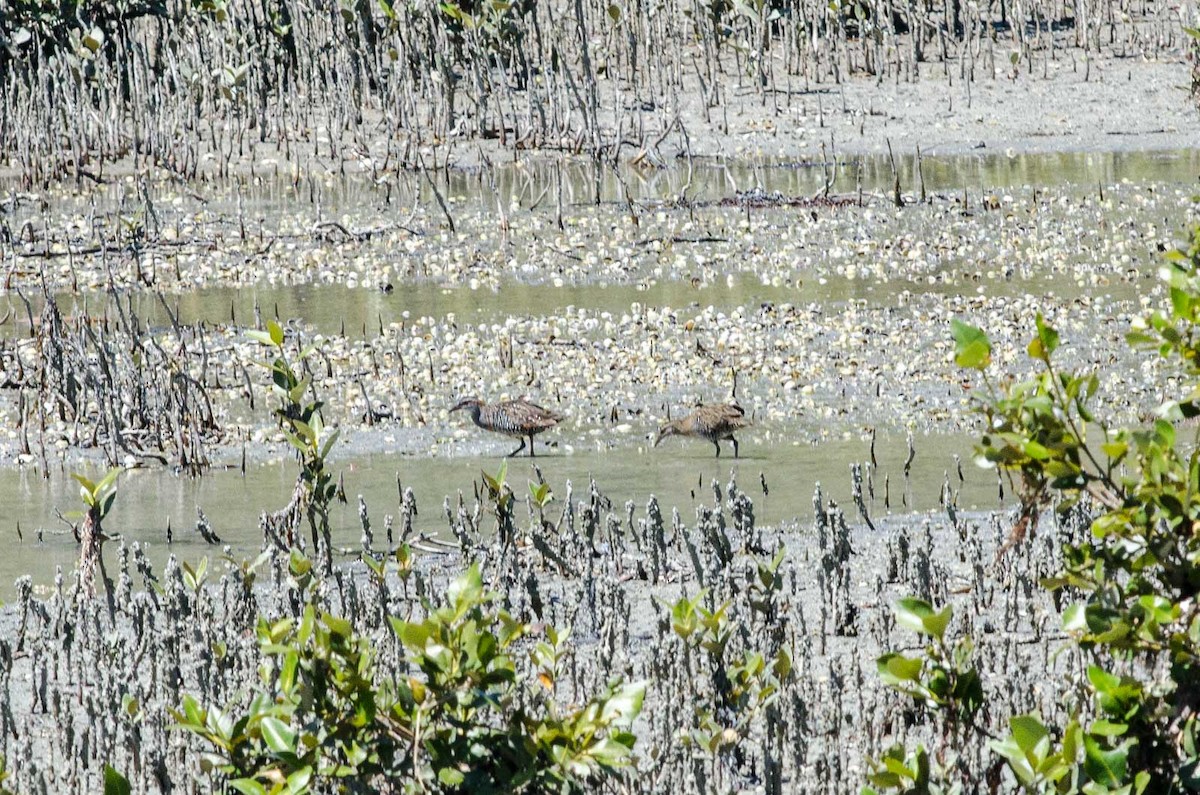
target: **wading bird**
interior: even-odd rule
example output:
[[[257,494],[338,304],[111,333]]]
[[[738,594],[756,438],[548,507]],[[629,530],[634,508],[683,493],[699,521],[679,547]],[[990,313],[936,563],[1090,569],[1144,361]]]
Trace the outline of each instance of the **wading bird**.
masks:
[[[512,437],[520,438],[521,444],[508,456],[514,456],[526,447],[526,439],[528,439],[529,455],[534,456],[534,435],[554,427],[563,419],[562,415],[522,399],[504,401],[489,405],[474,397],[460,399],[450,411],[467,410],[475,424],[481,428]]]
[[[719,440],[728,440],[733,443],[735,459],[738,457],[738,443],[732,433],[751,424],[745,417],[744,409],[735,404],[708,404],[698,406],[693,412],[680,419],[669,422],[660,428],[655,443],[655,447],[666,437],[675,435],[706,439],[713,443],[718,457],[721,451]]]

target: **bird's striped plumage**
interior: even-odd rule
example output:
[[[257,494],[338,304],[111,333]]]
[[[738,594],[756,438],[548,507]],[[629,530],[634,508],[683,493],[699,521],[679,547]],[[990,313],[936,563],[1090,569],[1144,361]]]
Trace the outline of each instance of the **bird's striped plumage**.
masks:
[[[562,415],[523,399],[504,401],[493,404],[487,404],[477,398],[463,398],[450,411],[467,410],[476,425],[486,430],[521,439],[521,445],[510,455],[514,455],[525,448],[528,439],[530,455],[534,456],[533,437],[537,434],[554,427],[564,419]]]
[[[738,443],[732,433],[750,425],[743,408],[735,404],[705,404],[699,406],[692,412],[683,418],[669,422],[661,427],[655,442],[655,447],[666,437],[676,435],[706,439],[716,446],[716,456],[720,455],[720,440],[729,440],[734,444],[735,458],[738,457]]]

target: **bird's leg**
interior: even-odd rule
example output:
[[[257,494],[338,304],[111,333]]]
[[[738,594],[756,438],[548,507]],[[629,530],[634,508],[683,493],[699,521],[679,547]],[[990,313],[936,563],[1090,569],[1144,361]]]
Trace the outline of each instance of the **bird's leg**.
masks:
[[[531,458],[535,456],[534,442],[534,438],[532,434],[529,437],[529,454]]]
[[[713,443],[716,448],[716,457],[719,458],[721,450],[719,443],[715,438],[713,441]]]
[[[731,435],[727,438],[733,443],[734,449],[734,456],[736,460],[739,456],[739,448],[737,440]]]
[[[523,450],[526,446],[526,442],[524,437],[521,437],[521,442],[519,446],[512,452],[507,457],[514,457]]]

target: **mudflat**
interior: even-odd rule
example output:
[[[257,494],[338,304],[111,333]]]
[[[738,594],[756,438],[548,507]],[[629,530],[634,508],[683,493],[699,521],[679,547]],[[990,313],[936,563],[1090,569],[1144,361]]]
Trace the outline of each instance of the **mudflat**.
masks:
[[[880,683],[875,660],[885,650],[916,651],[922,641],[897,625],[890,604],[908,594],[953,607],[952,636],[973,638],[997,737],[1007,716],[1034,711],[1061,726],[1074,708],[1071,676],[1088,662],[1059,629],[1061,604],[1038,584],[1063,566],[1062,548],[1088,533],[1088,506],[1046,516],[1036,534],[1013,546],[1013,484],[971,466],[979,377],[954,365],[949,323],[959,317],[989,330],[997,370],[1022,377],[1035,369],[1025,350],[1037,315],[1062,332],[1061,363],[1099,372],[1098,403],[1107,418],[1131,425],[1152,416],[1172,364],[1123,344],[1133,321],[1165,299],[1157,264],[1195,217],[1200,134],[1187,41],[1167,8],[1123,25],[1045,16],[1019,28],[976,17],[968,41],[934,58],[953,22],[934,19],[920,59],[904,35],[865,37],[866,15],[806,49],[795,26],[730,27],[779,37],[774,49],[705,49],[682,12],[597,8],[587,24],[637,24],[588,36],[563,70],[518,68],[510,49],[480,59],[440,27],[431,40],[464,59],[452,71],[375,59],[406,31],[378,20],[379,42],[358,45],[330,14],[296,19],[302,62],[285,92],[268,70],[238,70],[255,26],[169,28],[164,51],[143,19],[121,50],[159,65],[125,85],[107,71],[103,46],[86,91],[63,61],[39,61],[41,82],[1,60],[0,259],[0,330],[0,534],[15,540],[0,573],[16,581],[0,617],[0,748],[16,792],[98,791],[108,763],[144,792],[208,792],[225,785],[197,737],[170,728],[185,692],[218,709],[243,710],[269,668],[255,621],[294,618],[305,600],[351,621],[377,655],[376,681],[413,673],[387,616],[418,617],[472,561],[519,620],[575,627],[562,700],[575,705],[616,677],[649,682],[632,769],[610,786],[629,792],[852,792],[891,743],[933,740],[917,706]],[[291,356],[326,427],[340,431],[327,463],[349,505],[333,507],[324,539],[296,507],[304,485],[269,362]],[[123,467],[102,557],[106,584],[95,597],[73,587],[77,526],[55,515],[80,506],[74,473]],[[448,412],[465,395],[532,399],[565,417],[537,441],[537,457],[501,463],[509,444]],[[737,462],[685,440],[653,449],[654,430],[701,402],[738,401],[747,417]],[[727,646],[704,649],[673,625],[681,600],[726,612]],[[291,547],[332,568],[311,591],[300,585]],[[503,467],[516,509],[505,518],[488,492]],[[405,545],[418,558],[409,572],[371,573]],[[995,770],[982,741],[961,750],[964,769]],[[729,675],[760,660],[741,699],[730,699]],[[517,648],[520,676],[537,677],[527,643]],[[278,324],[280,349],[262,343],[267,323]],[[180,48],[199,30],[210,49]],[[186,82],[191,103],[164,101]],[[59,138],[32,137],[55,118]]]

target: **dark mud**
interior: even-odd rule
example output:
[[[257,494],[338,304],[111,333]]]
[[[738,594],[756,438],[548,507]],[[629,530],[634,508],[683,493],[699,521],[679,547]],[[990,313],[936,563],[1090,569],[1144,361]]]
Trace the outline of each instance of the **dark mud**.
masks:
[[[865,194],[848,206],[792,207],[762,191],[725,193],[739,208],[663,203],[564,205],[561,229],[553,206],[519,198],[500,229],[491,209],[464,206],[453,234],[427,205],[409,224],[363,235],[379,206],[362,197],[333,222],[322,212],[288,214],[277,197],[254,235],[238,231],[246,216],[238,205],[201,209],[187,196],[149,198],[158,222],[139,239],[118,231],[128,213],[115,208],[88,215],[66,205],[47,218],[21,204],[11,245],[6,331],[0,342],[0,461],[63,470],[83,465],[163,465],[185,473],[285,455],[259,362],[266,353],[244,334],[274,318],[287,326],[291,351],[315,342],[316,354],[304,365],[353,456],[385,452],[438,457],[494,448],[445,412],[458,396],[474,393],[489,399],[530,395],[569,417],[554,439],[562,450],[638,450],[657,423],[692,404],[735,397],[749,410],[759,444],[806,443],[870,432],[963,433],[962,407],[972,387],[951,367],[946,329],[952,316],[966,317],[991,331],[1002,367],[1024,369],[1024,329],[1038,310],[1063,333],[1068,362],[1101,369],[1107,405],[1117,419],[1136,418],[1154,403],[1144,384],[1163,364],[1120,345],[1130,321],[1155,294],[1158,258],[1197,213],[1186,177],[1197,166],[1187,153],[1175,157],[1178,181],[991,191],[973,187],[908,197],[899,209],[885,196]],[[20,254],[54,249],[49,264]]]
[[[1048,516],[1039,533],[998,561],[995,552],[1009,533],[1009,517],[958,512],[951,489],[945,510],[885,519],[827,501],[816,491],[813,518],[768,528],[756,523],[753,503],[739,485],[711,483],[711,502],[685,517],[657,503],[613,505],[596,484],[560,495],[542,527],[533,511],[522,522],[516,547],[488,540],[476,507],[445,505],[453,549],[425,556],[408,582],[372,580],[361,563],[339,566],[322,587],[322,603],[373,639],[384,676],[405,676],[385,615],[419,615],[418,597],[443,593],[445,583],[470,560],[482,561],[486,578],[520,619],[572,625],[575,650],[564,686],[579,695],[618,675],[652,680],[638,732],[638,766],[616,786],[620,791],[847,792],[860,788],[867,754],[918,731],[912,703],[879,686],[873,660],[882,649],[913,648],[915,636],[896,627],[888,606],[896,596],[914,594],[956,608],[951,634],[971,634],[992,712],[987,727],[999,734],[1002,716],[1036,710],[1049,720],[1064,718],[1072,696],[1050,673],[1075,667],[1074,650],[1059,655],[1057,608],[1036,581],[1057,569],[1060,544],[1087,528],[1079,515],[1062,525]],[[116,585],[111,601],[73,599],[69,576],[45,602],[31,597],[27,581],[15,603],[4,610],[0,656],[0,753],[6,754],[17,792],[96,791],[105,762],[123,770],[138,792],[210,792],[218,785],[201,767],[194,739],[171,729],[167,712],[187,691],[209,704],[244,703],[261,661],[254,637],[254,617],[291,615],[297,609],[283,556],[277,554],[254,584],[215,560],[206,587],[186,586],[178,562],[153,572],[138,547],[122,549],[108,567]],[[671,626],[668,605],[704,590],[710,607],[730,602],[730,654],[787,652],[793,667],[775,701],[751,713],[721,715],[739,739],[720,754],[711,754],[694,744],[702,712],[713,704],[714,663],[688,652]],[[782,586],[763,613],[756,565],[783,548]],[[362,542],[380,550],[387,545],[377,520]],[[979,771],[985,743],[962,749]],[[395,542],[405,533],[403,518],[395,524]]]

